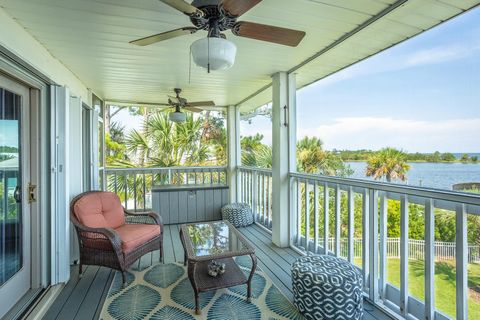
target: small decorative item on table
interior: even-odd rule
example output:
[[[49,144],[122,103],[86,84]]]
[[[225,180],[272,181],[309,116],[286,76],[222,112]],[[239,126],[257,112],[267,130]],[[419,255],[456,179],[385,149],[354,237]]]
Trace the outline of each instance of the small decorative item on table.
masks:
[[[208,265],[208,274],[213,277],[216,277],[225,273],[226,269],[225,263],[218,262],[214,260],[212,260]]]

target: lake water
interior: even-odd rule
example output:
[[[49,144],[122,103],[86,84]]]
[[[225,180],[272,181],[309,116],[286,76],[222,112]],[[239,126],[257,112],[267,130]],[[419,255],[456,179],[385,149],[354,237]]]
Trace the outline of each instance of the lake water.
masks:
[[[453,184],[469,182],[480,182],[480,164],[446,163],[409,163],[410,169],[407,174],[408,180],[407,182],[395,181],[395,183],[412,185],[413,186],[420,186],[451,190]],[[374,180],[365,176],[366,162],[345,162],[356,172],[350,177],[353,178]]]

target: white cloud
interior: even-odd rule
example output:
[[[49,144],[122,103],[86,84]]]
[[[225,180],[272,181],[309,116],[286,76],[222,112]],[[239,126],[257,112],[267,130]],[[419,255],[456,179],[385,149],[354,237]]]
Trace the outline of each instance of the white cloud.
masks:
[[[478,45],[465,44],[463,45],[441,46],[424,50],[418,51],[412,54],[407,58],[405,66],[413,66],[429,64],[441,63],[460,59],[468,57],[480,50],[480,46]]]
[[[425,121],[402,119],[397,119],[386,117],[349,117],[335,119],[331,124],[321,125],[315,128],[302,128],[299,122],[298,127],[298,134],[299,138],[306,135],[319,137],[324,141],[326,149],[371,149],[376,150],[388,146],[404,149],[409,152],[430,152],[437,151],[464,152],[480,152],[480,118],[464,119],[452,119],[445,121]]]

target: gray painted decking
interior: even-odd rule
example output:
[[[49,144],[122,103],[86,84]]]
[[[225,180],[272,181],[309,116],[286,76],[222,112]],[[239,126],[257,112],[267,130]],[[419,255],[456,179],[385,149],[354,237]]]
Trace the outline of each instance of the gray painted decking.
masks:
[[[83,320],[98,319],[104,301],[114,275],[114,271],[103,267],[88,266],[82,278],[78,279],[78,266],[73,266],[71,279],[66,285],[43,319],[51,320],[55,319],[64,320],[72,319]],[[254,225],[249,227],[238,229],[255,245],[258,265],[272,280],[277,286],[288,298],[292,299],[292,294],[290,272],[291,263],[300,255],[290,248],[279,248],[272,244],[270,234],[258,226]],[[165,253],[165,263],[178,262],[183,262],[183,249],[180,241],[178,225],[165,226],[164,249]],[[364,303],[365,311],[364,319],[368,320],[377,319],[388,319],[385,315],[368,303]],[[158,252],[154,253],[146,255],[140,259],[139,263],[134,264],[133,268],[146,268],[154,261],[158,261]]]

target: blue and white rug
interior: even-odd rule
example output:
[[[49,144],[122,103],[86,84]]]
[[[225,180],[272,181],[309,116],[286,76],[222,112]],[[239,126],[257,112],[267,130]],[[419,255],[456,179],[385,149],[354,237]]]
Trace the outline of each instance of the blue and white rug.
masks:
[[[265,273],[257,268],[252,281],[252,296],[251,303],[246,302],[246,285],[213,291],[200,294],[201,315],[195,315],[194,294],[187,276],[186,268],[181,264],[157,264],[141,271],[132,270],[128,272],[127,283],[126,287],[122,289],[122,278],[120,272],[116,273],[101,313],[100,319],[105,320],[117,319],[122,320],[140,320],[144,319],[161,320],[188,320],[203,319],[224,320],[231,319],[246,320],[263,319],[267,320],[282,319],[304,319],[293,305],[275,286]],[[236,260],[246,274],[249,274],[250,262],[250,257],[240,257]]]

